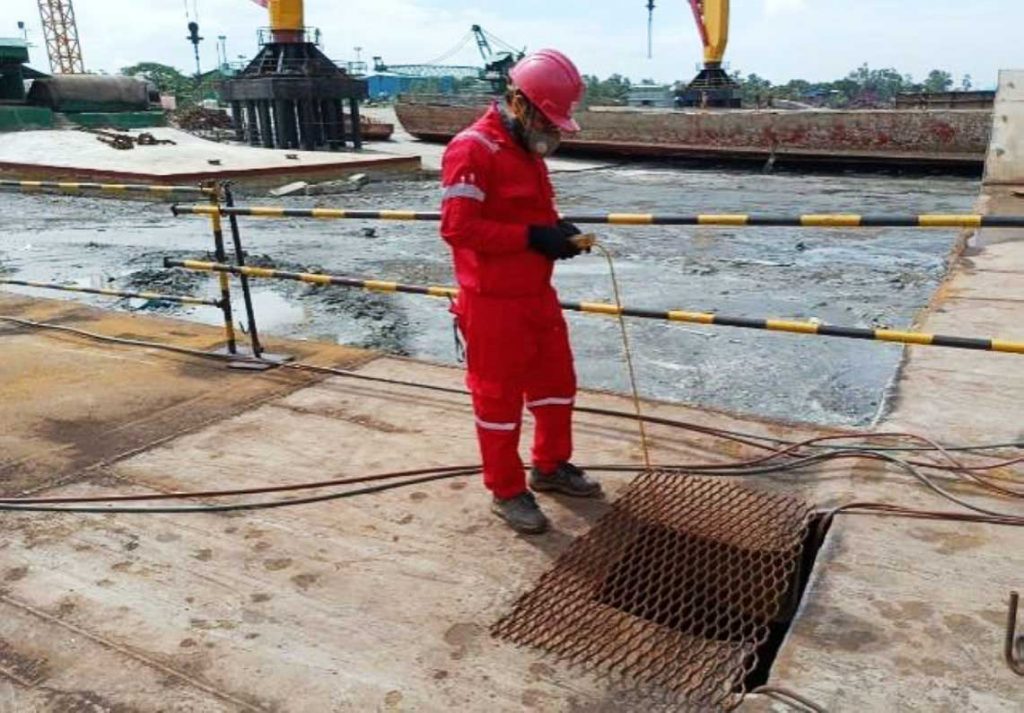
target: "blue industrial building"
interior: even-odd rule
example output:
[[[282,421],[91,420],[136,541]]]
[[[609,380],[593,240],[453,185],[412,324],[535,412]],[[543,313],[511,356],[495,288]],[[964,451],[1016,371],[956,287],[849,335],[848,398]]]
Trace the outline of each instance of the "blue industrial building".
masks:
[[[368,93],[370,100],[390,100],[396,98],[399,94],[414,93],[447,94],[455,92],[455,79],[451,76],[417,76],[401,74],[390,72],[378,72],[365,77],[368,84]]]

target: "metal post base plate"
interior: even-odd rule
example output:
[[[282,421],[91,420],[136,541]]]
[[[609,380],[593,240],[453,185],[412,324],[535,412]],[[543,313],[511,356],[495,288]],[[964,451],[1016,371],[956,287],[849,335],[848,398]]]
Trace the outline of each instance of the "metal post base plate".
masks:
[[[294,355],[273,353],[264,351],[260,356],[260,361],[247,361],[253,358],[252,349],[238,344],[234,353],[229,352],[226,345],[211,352],[215,354],[227,356],[235,356],[246,359],[245,361],[229,362],[228,368],[237,370],[258,371],[265,371],[294,360]]]

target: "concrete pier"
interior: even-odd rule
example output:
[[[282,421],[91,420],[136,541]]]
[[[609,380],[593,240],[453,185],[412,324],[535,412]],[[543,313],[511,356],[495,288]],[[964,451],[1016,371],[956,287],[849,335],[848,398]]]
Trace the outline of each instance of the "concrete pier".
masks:
[[[543,498],[555,529],[541,538],[518,538],[488,513],[488,496],[476,479],[461,479],[326,503],[240,514],[134,515],[0,514],[0,712],[44,710],[464,711],[643,711],[616,685],[490,638],[488,628],[609,505]],[[258,374],[232,372],[209,360],[0,322],[0,493],[56,496],[159,492],[288,484],[477,461],[470,405],[465,396],[281,370]],[[1024,685],[1002,662],[1007,594],[1024,583],[1024,530],[993,526],[841,514],[828,534],[800,608],[772,669],[770,684],[794,690],[830,711],[1021,711]],[[1024,397],[1024,356],[911,347],[891,390],[891,409],[877,431],[911,430],[948,443],[1022,440],[1019,405]],[[928,331],[1024,338],[1024,231],[984,231],[964,236],[949,277],[916,325]],[[877,462],[840,461],[748,485],[799,496],[823,509],[856,500],[955,511],[907,474]],[[212,349],[222,338],[216,329],[176,321],[107,313],[69,303],[0,295],[0,314],[116,336]],[[1024,212],[1023,72],[1006,72],[1001,80],[988,173],[979,208],[990,213]],[[330,345],[279,341],[268,346],[306,361],[419,383],[461,387],[462,371]],[[581,464],[640,463],[634,424],[603,416],[580,415],[576,439]],[[701,433],[651,426],[654,463],[729,462],[763,453]],[[661,403],[646,403],[647,414],[785,439],[811,438],[822,431]],[[977,496],[947,482],[953,491],[982,506],[1024,515],[1018,501]],[[630,411],[628,397],[584,392],[580,405]],[[780,705],[753,694],[742,704],[745,710],[784,710]],[[611,499],[630,481],[626,473],[603,478]],[[1020,489],[1021,468],[994,474]]]

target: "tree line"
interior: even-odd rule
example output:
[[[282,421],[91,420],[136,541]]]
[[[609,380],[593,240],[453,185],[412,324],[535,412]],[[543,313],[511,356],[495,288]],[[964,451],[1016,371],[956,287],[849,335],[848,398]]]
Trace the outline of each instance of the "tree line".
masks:
[[[744,76],[738,71],[731,75],[739,86],[745,104],[756,105],[776,99],[781,99],[834,108],[846,108],[862,106],[885,106],[893,104],[897,95],[903,93],[966,91],[974,89],[971,75],[964,75],[958,84],[951,73],[940,69],[933,69],[923,81],[918,82],[909,74],[903,74],[894,68],[872,69],[866,62],[842,79],[817,83],[795,78],[784,84],[774,84],[769,80],[752,73]],[[624,105],[632,87],[657,85],[653,80],[645,79],[635,83],[620,74],[613,74],[605,80],[592,75],[584,76],[588,89],[586,102],[590,105]],[[684,89],[688,82],[676,82],[671,88],[676,91]]]
[[[225,77],[219,69],[206,73],[197,79],[196,75],[188,75],[171,66],[153,62],[144,62],[121,69],[120,75],[132,77],[141,77],[153,83],[162,94],[175,96],[179,107],[188,107],[199,103],[203,100],[217,98],[217,87]]]
[[[958,84],[950,72],[937,69],[930,71],[923,81],[918,82],[909,74],[903,74],[893,68],[872,69],[866,62],[842,79],[826,82],[812,82],[796,78],[780,85],[753,73],[744,76],[738,71],[731,75],[740,87],[744,103],[753,106],[780,99],[834,108],[892,105],[900,93],[941,92],[973,89],[971,75],[964,75]],[[154,83],[162,93],[176,96],[181,107],[216,97],[217,86],[225,77],[218,71],[209,72],[197,80],[173,67],[156,63],[141,63],[121,70],[121,74],[128,76],[142,76]],[[657,86],[653,80],[645,79],[635,82],[620,74],[614,74],[604,80],[590,74],[584,77],[588,87],[586,103],[593,106],[626,104],[630,90],[637,86]],[[478,79],[456,81],[456,92],[482,92],[486,89]],[[687,82],[676,82],[671,88],[677,91],[685,88]]]

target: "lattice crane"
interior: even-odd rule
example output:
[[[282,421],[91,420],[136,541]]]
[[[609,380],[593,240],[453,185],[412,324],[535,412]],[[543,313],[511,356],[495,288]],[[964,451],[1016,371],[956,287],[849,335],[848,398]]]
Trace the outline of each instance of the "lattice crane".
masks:
[[[51,69],[54,74],[85,74],[84,65],[72,0],[37,0]]]

